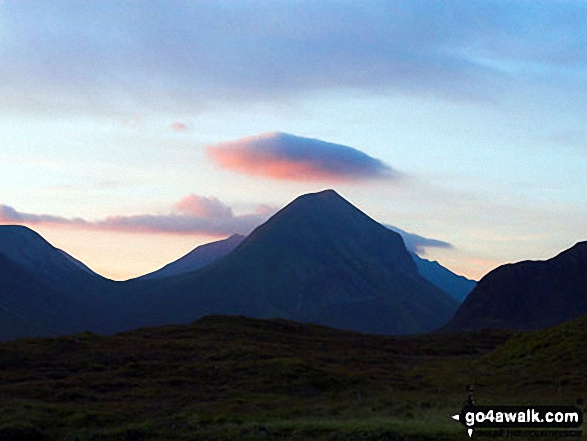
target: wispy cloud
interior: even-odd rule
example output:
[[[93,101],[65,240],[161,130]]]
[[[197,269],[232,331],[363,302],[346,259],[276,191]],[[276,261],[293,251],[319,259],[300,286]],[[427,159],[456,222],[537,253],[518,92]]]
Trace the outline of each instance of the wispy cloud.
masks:
[[[174,131],[179,132],[184,132],[188,130],[189,130],[189,126],[185,123],[177,121],[170,124],[170,128]]]
[[[385,163],[351,147],[330,143],[316,139],[305,138],[283,133],[271,133],[222,143],[208,147],[206,151],[209,157],[221,167],[249,175],[281,180],[304,181],[320,181],[324,182],[339,181],[349,182],[376,179],[387,179],[395,177],[396,173]]]
[[[385,225],[385,226],[401,235],[408,250],[419,255],[425,255],[428,248],[439,248],[448,249],[453,248],[453,245],[447,242],[440,240],[426,237],[416,234],[407,232],[399,228],[389,225]]]
[[[35,214],[18,211],[12,207],[5,205],[0,205],[0,224],[52,225],[79,229],[141,233],[195,234],[216,237],[225,236],[237,233],[246,235],[268,218],[274,211],[265,206],[261,205],[251,213],[239,215],[234,215],[232,209],[214,197],[205,197],[192,194],[180,200],[168,214],[157,215],[153,214],[132,215],[128,216],[118,215],[111,216],[98,220],[89,220],[81,218],[69,218],[44,214]]]

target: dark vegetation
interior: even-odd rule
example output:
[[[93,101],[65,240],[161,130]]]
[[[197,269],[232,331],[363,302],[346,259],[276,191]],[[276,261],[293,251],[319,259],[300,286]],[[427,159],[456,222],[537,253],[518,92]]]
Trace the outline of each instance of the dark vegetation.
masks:
[[[475,384],[478,404],[571,404],[587,390],[586,354],[583,348],[587,337],[587,318],[548,330],[518,335],[500,331],[396,337],[374,336],[285,321],[212,316],[188,325],[142,329],[105,338],[87,333],[66,337],[22,340],[0,343],[0,440],[15,439],[102,440],[301,439],[356,440],[379,439],[403,440],[468,439],[462,427],[449,418],[463,406],[466,384]]]

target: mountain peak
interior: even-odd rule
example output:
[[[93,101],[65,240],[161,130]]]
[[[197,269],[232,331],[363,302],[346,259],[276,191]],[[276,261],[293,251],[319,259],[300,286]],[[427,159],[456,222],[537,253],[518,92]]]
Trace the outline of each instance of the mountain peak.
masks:
[[[36,241],[40,243],[47,243],[47,241],[40,236],[37,232],[23,225],[0,225],[0,246],[4,243],[9,240],[19,240]]]
[[[338,198],[343,199],[335,190],[331,189],[328,189],[313,193],[309,193],[301,196],[298,198],[319,198],[323,199],[332,198]]]
[[[17,225],[0,225],[0,252],[8,258],[21,265],[28,270],[43,273],[48,277],[55,280],[55,285],[60,285],[64,282],[59,278],[58,274],[66,274],[70,275],[71,272],[81,271],[87,275],[94,276],[98,276],[94,272],[85,265],[63,251],[55,247],[46,240],[39,234],[33,230],[25,226]]]
[[[367,220],[383,228],[385,228],[360,210],[332,189],[328,189],[318,192],[305,194],[298,197],[287,205],[268,221],[268,224],[275,220],[281,220],[282,218],[291,216],[300,217],[310,216],[315,220],[319,219],[326,222],[331,223],[336,222],[337,216],[351,217],[365,221]],[[297,219],[298,222],[303,219]]]
[[[400,235],[378,223],[331,189],[298,197],[250,234],[244,241],[229,254],[205,268],[186,276],[154,295],[158,303],[155,308],[163,317],[165,309],[175,321],[180,314],[188,322],[204,314],[243,314],[253,317],[279,317],[322,324],[365,332],[386,333],[406,333],[433,330],[451,317],[458,304],[450,296],[421,277]]]
[[[347,252],[362,254],[366,252],[380,253],[385,256],[387,264],[400,267],[409,272],[417,271],[400,235],[383,226],[356,207],[333,190],[325,190],[320,192],[306,194],[298,197],[278,212],[265,223],[254,230],[236,251],[251,247],[274,248],[276,240],[280,247],[297,250],[301,255],[314,255],[324,249],[347,249]]]
[[[13,260],[18,261],[22,258],[24,254],[29,255],[29,258],[32,258],[42,250],[46,252],[51,252],[57,250],[41,236],[33,230],[25,226],[17,225],[0,225],[0,252]]]
[[[317,192],[305,194],[298,197],[291,202],[286,208],[290,206],[309,205],[313,206],[316,209],[323,208],[327,204],[331,206],[340,205],[352,205],[344,198],[332,189],[328,189]]]

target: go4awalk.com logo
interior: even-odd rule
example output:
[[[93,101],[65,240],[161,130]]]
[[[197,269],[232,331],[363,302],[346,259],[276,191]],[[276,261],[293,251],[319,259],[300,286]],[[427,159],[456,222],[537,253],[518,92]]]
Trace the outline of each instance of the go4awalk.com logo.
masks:
[[[464,425],[470,437],[477,436],[502,437],[574,437],[581,436],[581,431],[577,429],[583,424],[583,412],[581,408],[574,406],[479,406],[472,404],[466,404],[458,414],[452,416],[452,418]]]

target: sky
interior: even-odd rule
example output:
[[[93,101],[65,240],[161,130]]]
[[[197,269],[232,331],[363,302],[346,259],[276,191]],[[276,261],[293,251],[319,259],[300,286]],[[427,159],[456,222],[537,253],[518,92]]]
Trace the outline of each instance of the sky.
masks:
[[[202,244],[236,233],[247,234],[298,195],[331,188],[378,221],[407,233],[410,248],[458,273],[477,280],[502,263],[549,258],[587,237],[587,1],[578,1],[276,1],[34,1],[0,0],[0,224],[25,224],[105,277],[121,280],[151,272]]]

